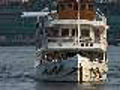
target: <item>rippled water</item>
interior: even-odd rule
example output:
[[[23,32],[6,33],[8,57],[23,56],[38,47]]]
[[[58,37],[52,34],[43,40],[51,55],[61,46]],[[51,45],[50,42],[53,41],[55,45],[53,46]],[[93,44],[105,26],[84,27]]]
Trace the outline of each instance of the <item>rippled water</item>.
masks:
[[[62,83],[42,82],[38,81],[36,77],[35,76],[34,62],[35,58],[35,47],[31,47],[33,46],[29,47],[0,47],[0,90],[120,90],[120,47],[110,46],[109,46],[108,50],[109,64],[108,81],[107,83],[103,84],[86,84],[68,83]]]

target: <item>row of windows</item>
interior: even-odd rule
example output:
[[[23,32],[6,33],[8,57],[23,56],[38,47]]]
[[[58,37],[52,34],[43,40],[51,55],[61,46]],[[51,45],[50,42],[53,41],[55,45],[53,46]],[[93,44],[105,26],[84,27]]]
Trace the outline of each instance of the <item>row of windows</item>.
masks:
[[[73,4],[74,3],[62,3],[64,4],[59,4],[59,8],[61,11],[68,10],[78,10],[78,6]],[[80,7],[81,10],[86,10],[84,9],[90,10],[94,10],[94,5],[92,4],[81,4]]]
[[[72,10],[73,10],[73,6],[74,7],[72,3],[69,3],[65,4],[60,4],[59,6],[60,10],[64,11],[62,10],[69,10],[67,9]]]
[[[48,36],[51,37],[57,37],[61,36],[66,37],[70,36],[75,37],[73,36],[78,36],[78,30],[74,29],[73,28],[71,32],[69,29],[65,28],[63,29],[61,29],[61,33],[57,30],[55,30],[51,29],[53,30],[48,30]],[[81,32],[81,37],[89,37],[90,35],[90,30],[86,29],[82,29]]]
[[[48,30],[48,35],[49,37],[59,37],[59,36],[68,37],[69,36],[70,30],[66,28],[63,29],[61,29],[61,33],[59,34],[59,31],[58,30]],[[75,32],[76,30],[75,29],[72,29],[71,36],[75,36]],[[61,35],[60,35],[61,34]]]

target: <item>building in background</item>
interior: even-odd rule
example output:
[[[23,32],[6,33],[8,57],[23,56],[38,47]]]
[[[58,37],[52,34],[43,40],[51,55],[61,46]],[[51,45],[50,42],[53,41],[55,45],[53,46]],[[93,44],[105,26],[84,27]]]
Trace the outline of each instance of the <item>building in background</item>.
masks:
[[[23,11],[39,11],[45,7],[49,7],[50,5],[51,4],[47,4],[51,1],[49,0],[45,0],[47,1],[41,0],[0,0],[0,45],[27,45],[34,44],[35,40],[35,36],[36,22],[36,18],[21,18],[20,16]],[[106,8],[108,9],[108,12],[106,13],[108,18],[108,22],[110,25],[110,30],[108,32],[109,36],[109,40],[110,44],[111,42],[116,40],[116,34],[119,32],[120,28],[120,18],[119,13],[120,15],[120,8],[119,10],[120,4],[120,0],[97,0],[100,2],[105,2],[109,1],[110,2],[106,5],[107,7],[103,8],[103,7],[106,3],[103,3],[103,6],[100,7],[102,7],[103,11],[106,11]],[[55,1],[57,0],[52,0],[52,3],[55,4]],[[53,9],[56,7],[52,7]]]
[[[22,3],[30,1],[28,0],[0,0],[0,5],[7,5],[11,3]]]
[[[24,6],[23,0],[0,0],[0,45],[27,45],[34,44],[35,40],[35,32],[36,18],[21,18],[20,16],[25,9]]]

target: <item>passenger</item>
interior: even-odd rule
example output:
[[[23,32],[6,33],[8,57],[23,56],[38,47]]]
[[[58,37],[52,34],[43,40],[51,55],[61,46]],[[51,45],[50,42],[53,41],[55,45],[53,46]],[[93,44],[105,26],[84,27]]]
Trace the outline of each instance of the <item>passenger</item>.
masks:
[[[99,60],[99,63],[103,63],[103,61],[101,60]]]
[[[90,58],[90,62],[93,62],[94,61],[93,58]]]
[[[50,61],[51,63],[52,59],[52,55],[48,54],[48,61]]]
[[[103,61],[97,58],[96,59],[95,61],[99,63],[103,63],[101,62]]]
[[[57,58],[56,60],[55,58],[55,62],[58,62]]]
[[[95,58],[93,62],[96,63],[98,62],[98,58],[96,58],[96,60]]]
[[[47,55],[44,56],[45,60],[47,60]]]
[[[55,62],[53,58],[52,61],[53,62]]]

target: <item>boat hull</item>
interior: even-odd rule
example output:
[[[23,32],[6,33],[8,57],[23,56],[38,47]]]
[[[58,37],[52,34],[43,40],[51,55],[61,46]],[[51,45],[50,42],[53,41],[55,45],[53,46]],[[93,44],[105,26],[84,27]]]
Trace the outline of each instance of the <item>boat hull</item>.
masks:
[[[55,62],[42,65],[40,65],[36,67],[37,73],[37,75],[40,80],[51,81],[77,81],[77,66],[76,68],[77,64],[77,61],[73,60],[70,60],[68,63],[67,59],[65,62],[65,60],[60,62]]]
[[[39,80],[48,81],[55,81],[70,82],[84,82],[99,81],[103,81],[107,80],[107,73],[108,67],[107,69],[107,64],[103,63],[105,64],[99,64],[90,62],[86,62],[86,61],[80,63],[81,65],[82,66],[78,67],[78,60],[72,59],[74,60],[64,60],[57,62],[52,62],[45,64],[41,64],[36,67],[37,76]]]

